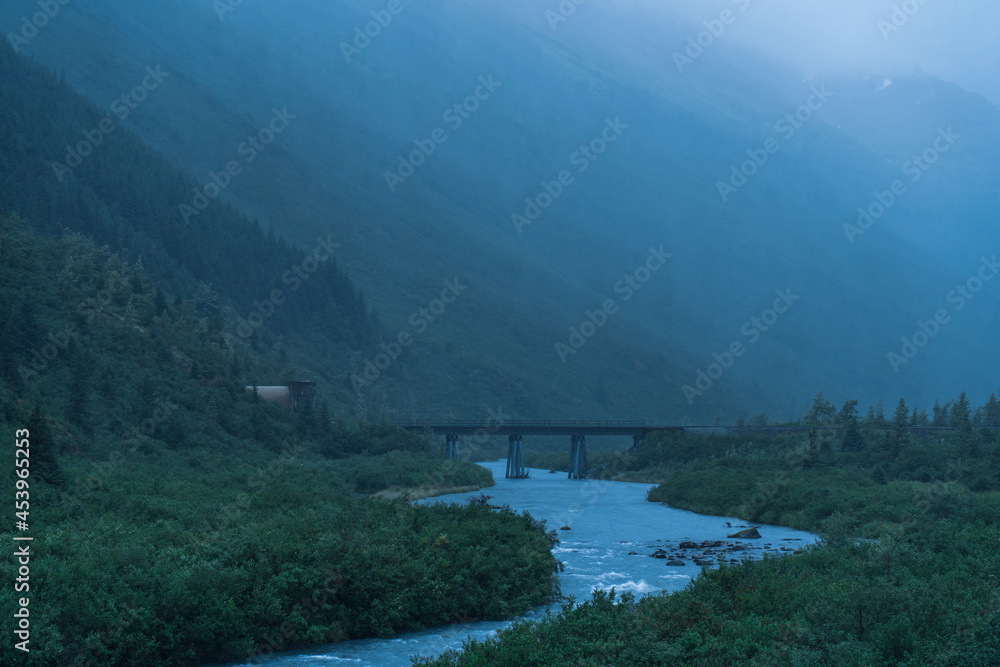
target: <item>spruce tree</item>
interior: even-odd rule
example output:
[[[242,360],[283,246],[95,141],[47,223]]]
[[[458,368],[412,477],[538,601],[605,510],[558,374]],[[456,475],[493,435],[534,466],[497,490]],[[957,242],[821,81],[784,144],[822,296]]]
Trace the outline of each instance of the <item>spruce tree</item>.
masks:
[[[836,410],[832,404],[823,397],[823,391],[815,393],[812,404],[802,418],[803,423],[810,424],[816,424],[827,423],[833,420]]]
[[[851,400],[847,400],[834,418],[834,422],[838,424],[845,424],[853,419],[857,419],[858,412],[857,407],[859,401],[856,398]]]
[[[886,471],[882,465],[877,465],[871,472],[870,476],[873,481],[880,485],[884,485],[888,483],[888,477]]]
[[[875,410],[875,406],[869,406],[865,420],[864,420],[866,424],[873,425],[875,424],[877,419]]]
[[[867,447],[867,443],[858,425],[858,421],[855,417],[848,422],[842,436],[841,446],[846,451],[859,451],[863,450]]]
[[[31,472],[33,478],[42,480],[57,487],[64,487],[66,483],[66,478],[60,467],[55,453],[56,443],[47,419],[39,403],[36,402],[32,413],[27,421],[27,428],[29,432]]]
[[[958,448],[959,456],[966,458],[973,458],[978,456],[978,439],[972,425],[970,403],[965,392],[962,392],[952,408],[949,417],[949,422],[951,426],[958,428]]]
[[[158,289],[156,292],[154,299],[155,316],[163,316],[168,310],[168,306],[163,291]]]
[[[909,444],[909,411],[904,399],[900,398],[895,411],[892,424],[893,425],[892,442],[892,453],[894,457],[906,448]]]
[[[935,402],[932,408],[933,420],[933,426],[939,426],[944,425],[944,410],[937,399]]]
[[[998,400],[996,393],[991,393],[991,394],[984,408],[984,426],[991,427],[1000,427],[1000,400]]]
[[[964,390],[960,395],[957,401],[952,404],[949,416],[949,425],[954,427],[963,428],[967,425],[971,424],[971,406]]]

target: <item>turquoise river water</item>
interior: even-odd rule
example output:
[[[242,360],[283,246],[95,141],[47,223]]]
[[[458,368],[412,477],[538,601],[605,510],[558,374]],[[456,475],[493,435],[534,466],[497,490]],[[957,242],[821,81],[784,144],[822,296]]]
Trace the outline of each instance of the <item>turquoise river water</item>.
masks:
[[[562,593],[583,601],[598,589],[645,594],[682,590],[701,569],[688,557],[684,566],[668,566],[665,559],[650,557],[659,548],[673,554],[682,540],[698,543],[719,541],[746,546],[747,551],[726,554],[726,558],[757,557],[763,552],[786,553],[818,539],[812,534],[780,527],[760,526],[761,540],[727,540],[742,523],[734,518],[704,516],[645,501],[650,485],[596,480],[568,480],[566,474],[533,469],[529,479],[513,480],[504,479],[504,461],[482,464],[491,471],[497,485],[483,490],[495,505],[507,505],[519,512],[525,509],[554,529],[569,525],[570,530],[559,531],[560,544],[552,551],[566,565],[560,577]],[[468,636],[484,639],[510,623],[493,621],[448,626],[382,639],[357,640],[238,663],[229,667],[256,665],[271,667],[308,667],[342,665],[387,667],[411,665],[410,655],[432,656],[450,648],[459,648]],[[466,502],[473,494],[466,493],[427,499],[419,503]],[[547,609],[541,607],[525,615],[530,618],[542,616]],[[686,555],[702,554],[707,549],[691,550]]]

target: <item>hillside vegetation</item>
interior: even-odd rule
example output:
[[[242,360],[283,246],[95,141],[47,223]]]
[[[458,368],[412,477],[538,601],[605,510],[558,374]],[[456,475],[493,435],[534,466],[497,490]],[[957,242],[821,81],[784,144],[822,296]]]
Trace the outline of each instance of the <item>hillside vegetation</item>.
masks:
[[[279,374],[299,368],[321,382],[320,393],[342,406],[352,406],[355,401],[342,360],[375,348],[379,335],[377,318],[335,260],[337,232],[333,225],[304,252],[259,226],[217,198],[207,199],[196,217],[185,219],[179,205],[192,201],[197,182],[183,175],[119,124],[117,119],[87,103],[61,80],[3,45],[0,49],[0,105],[6,121],[0,127],[0,212],[14,212],[32,229],[41,235],[61,235],[65,229],[112,249],[124,262],[141,266],[142,279],[156,286],[159,302],[155,314],[163,314],[162,304],[189,303],[187,314],[207,320],[217,345],[224,330],[228,339],[246,343],[243,353],[278,371],[268,377],[257,378],[262,384],[279,382]],[[76,284],[81,268],[70,266],[61,276],[61,284],[73,293],[86,287]]]
[[[4,312],[0,322],[0,435],[10,443],[16,430],[28,429],[30,445],[31,623],[31,652],[17,658],[30,665],[193,665],[243,659],[262,653],[353,638],[380,636],[463,620],[509,617],[544,602],[556,591],[553,533],[528,516],[476,506],[412,506],[404,499],[389,503],[361,495],[401,487],[478,487],[493,484],[488,471],[471,463],[447,461],[436,445],[392,427],[330,419],[325,408],[294,415],[244,389],[255,377],[276,372],[251,362],[246,345],[221,332],[186,298],[168,303],[139,266],[71,234],[46,240],[35,236],[15,217],[0,216],[0,290]],[[3,609],[16,609],[15,588],[6,586],[0,595]],[[10,660],[13,649],[8,641],[1,651]],[[10,540],[10,522],[1,533]]]

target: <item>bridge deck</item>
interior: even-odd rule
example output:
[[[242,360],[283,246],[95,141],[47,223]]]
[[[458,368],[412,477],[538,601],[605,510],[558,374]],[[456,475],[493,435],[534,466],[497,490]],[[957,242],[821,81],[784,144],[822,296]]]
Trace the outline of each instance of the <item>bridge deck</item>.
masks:
[[[520,420],[497,424],[493,422],[469,421],[449,421],[420,423],[412,422],[395,424],[406,430],[415,431],[429,430],[438,434],[470,435],[484,432],[490,435],[636,435],[643,436],[651,430],[663,430],[664,427],[650,427],[639,421],[556,421],[552,420],[536,421],[526,421]],[[679,427],[667,427],[671,429],[683,430]]]
[[[570,421],[548,420],[535,421],[527,420],[510,421],[500,424],[488,421],[458,420],[452,421],[418,422],[401,422],[393,424],[408,431],[430,431],[439,435],[470,435],[484,433],[488,435],[542,435],[559,436],[582,435],[627,435],[645,437],[653,432],[666,431],[680,431],[701,435],[753,433],[771,434],[802,433],[812,430],[843,430],[843,425],[809,426],[685,426],[653,425],[640,421]],[[955,427],[939,426],[910,426],[911,433],[930,433],[955,430]],[[862,429],[891,430],[892,425],[862,426]]]

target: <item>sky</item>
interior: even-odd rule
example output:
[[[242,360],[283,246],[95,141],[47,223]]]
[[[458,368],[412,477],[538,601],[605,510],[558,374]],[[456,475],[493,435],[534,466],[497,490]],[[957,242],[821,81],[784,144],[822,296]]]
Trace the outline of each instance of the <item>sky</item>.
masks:
[[[726,29],[726,39],[752,47],[783,63],[801,67],[808,74],[865,72],[874,75],[910,74],[921,71],[985,96],[1000,106],[1000,77],[995,70],[1000,62],[1000,42],[995,35],[1000,22],[1000,2],[989,0],[706,0],[695,2],[664,2],[660,0],[606,0],[620,7],[644,11],[676,13],[697,24],[717,18],[723,10],[730,9],[736,18]]]

